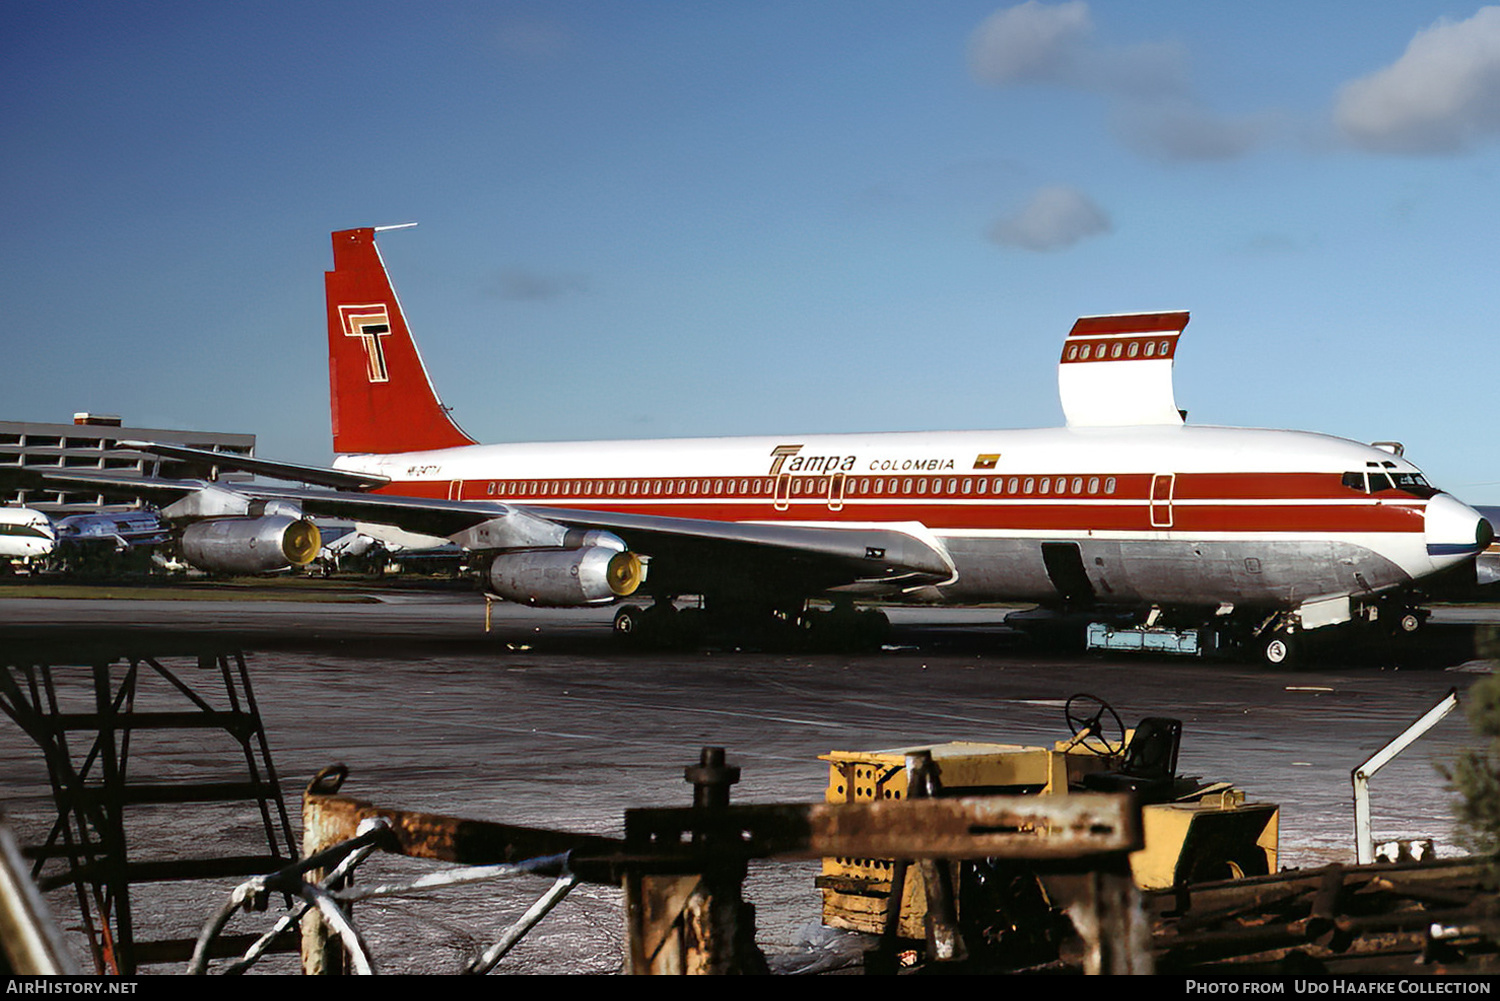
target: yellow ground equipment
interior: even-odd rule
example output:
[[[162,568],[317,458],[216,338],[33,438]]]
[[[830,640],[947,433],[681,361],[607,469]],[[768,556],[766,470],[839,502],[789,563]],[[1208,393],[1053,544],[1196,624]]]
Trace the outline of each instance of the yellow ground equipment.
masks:
[[[1128,732],[1112,709],[1100,700],[1081,695],[1069,700],[1066,715],[1074,736],[1049,748],[1006,744],[959,742],[875,751],[834,751],[820,757],[830,763],[827,803],[864,802],[907,797],[907,754],[926,749],[937,769],[942,796],[986,794],[1064,796],[1079,790],[1133,792],[1141,802],[1145,847],[1130,856],[1132,874],[1142,890],[1277,871],[1279,806],[1246,802],[1245,793],[1226,782],[1204,782],[1175,774],[1180,722],[1164,718],[1149,718]],[[878,935],[883,929],[895,862],[887,859],[827,858],[817,883],[823,894],[823,924]],[[906,938],[922,939],[926,904],[920,880],[907,879],[904,886],[899,935]],[[984,874],[975,875],[973,863],[962,863],[953,871],[960,913],[980,898],[972,888],[984,882]],[[1112,740],[1103,722],[1108,716],[1118,733]]]

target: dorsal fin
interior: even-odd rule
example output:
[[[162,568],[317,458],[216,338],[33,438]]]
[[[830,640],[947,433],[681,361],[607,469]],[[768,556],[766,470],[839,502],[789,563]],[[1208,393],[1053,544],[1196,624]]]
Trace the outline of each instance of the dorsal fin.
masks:
[[[1068,427],[1159,425],[1181,425],[1184,420],[1176,405],[1173,391],[1172,370],[1178,340],[1190,317],[1186,311],[1086,317],[1079,318],[1065,340],[1059,366],[1059,392]]]

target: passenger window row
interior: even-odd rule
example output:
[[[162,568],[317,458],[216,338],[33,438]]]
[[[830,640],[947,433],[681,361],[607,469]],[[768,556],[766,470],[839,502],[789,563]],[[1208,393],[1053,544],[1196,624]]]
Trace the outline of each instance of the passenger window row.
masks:
[[[1015,496],[1066,496],[1115,495],[1118,484],[1116,476],[965,476],[957,477],[885,477],[845,476],[842,493],[845,498],[931,496],[958,497]],[[516,497],[645,497],[649,498],[718,497],[744,498],[770,495],[776,491],[776,477],[749,478],[623,479],[487,481],[486,493],[491,496]],[[780,497],[826,497],[833,485],[831,476],[792,476],[780,487]]]

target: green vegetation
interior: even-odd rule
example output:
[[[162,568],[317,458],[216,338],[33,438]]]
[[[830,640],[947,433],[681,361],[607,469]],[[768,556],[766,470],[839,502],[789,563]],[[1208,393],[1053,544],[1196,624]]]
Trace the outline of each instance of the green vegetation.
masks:
[[[1450,765],[1440,769],[1449,786],[1460,797],[1455,804],[1455,816],[1460,826],[1459,837],[1465,848],[1477,854],[1500,857],[1500,676],[1492,675],[1470,687],[1464,699],[1465,711],[1475,732],[1483,741],[1482,746],[1465,751]]]
[[[0,580],[0,599],[39,598],[180,601],[284,601],[364,603],[376,601],[368,593],[350,588],[347,584],[310,580],[287,581],[254,579],[194,582],[88,582],[14,578]]]

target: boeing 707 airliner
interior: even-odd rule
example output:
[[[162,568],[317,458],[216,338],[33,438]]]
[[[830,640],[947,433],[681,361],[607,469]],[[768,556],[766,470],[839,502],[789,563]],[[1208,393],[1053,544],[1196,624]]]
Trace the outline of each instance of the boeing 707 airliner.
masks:
[[[454,422],[432,386],[376,246],[376,228],[336,231],[326,291],[334,470],[215,455],[211,460],[317,486],[299,488],[192,481],[154,481],[165,517],[181,525],[184,556],[208,570],[247,572],[307,562],[319,548],[311,516],[353,518],[461,544],[482,566],[486,590],[500,598],[544,607],[620,603],[615,622],[622,636],[664,638],[682,634],[681,598],[698,598],[708,625],[801,629],[846,637],[877,634],[884,617],[857,602],[913,599],[966,603],[1021,601],[1097,613],[1102,620],[1249,649],[1273,664],[1287,661],[1303,633],[1352,622],[1409,630],[1421,626],[1423,582],[1473,559],[1494,537],[1490,524],[1469,506],[1430,485],[1395,443],[1366,444],[1315,433],[1189,425],[1175,404],[1171,372],[1188,313],[1160,312],[1079,318],[1063,342],[1057,373],[1067,426],[1050,429],[480,445]],[[163,455],[191,458],[191,450],[151,445]]]

